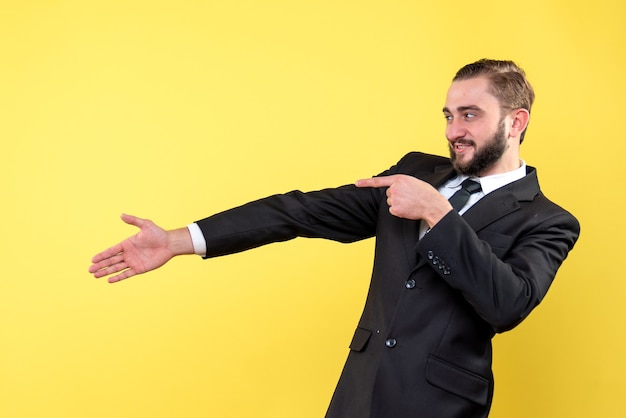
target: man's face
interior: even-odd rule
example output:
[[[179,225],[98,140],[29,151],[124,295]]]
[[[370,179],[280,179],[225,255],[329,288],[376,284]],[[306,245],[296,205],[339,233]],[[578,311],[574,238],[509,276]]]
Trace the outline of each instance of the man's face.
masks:
[[[454,81],[449,89],[443,112],[447,122],[446,133],[450,150],[451,162],[458,173],[469,175],[484,175],[507,171],[511,168],[508,163],[519,166],[519,158],[508,152],[510,148],[508,131],[506,123],[507,117],[502,117],[499,101],[488,91],[489,81],[482,76],[474,79]]]

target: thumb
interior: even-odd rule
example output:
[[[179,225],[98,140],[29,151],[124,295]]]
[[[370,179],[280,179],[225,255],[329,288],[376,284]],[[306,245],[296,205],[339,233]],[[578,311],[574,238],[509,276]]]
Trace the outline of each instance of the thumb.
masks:
[[[144,219],[140,218],[127,214],[123,214],[122,213],[121,218],[125,223],[139,228],[142,229],[145,225],[147,221]]]

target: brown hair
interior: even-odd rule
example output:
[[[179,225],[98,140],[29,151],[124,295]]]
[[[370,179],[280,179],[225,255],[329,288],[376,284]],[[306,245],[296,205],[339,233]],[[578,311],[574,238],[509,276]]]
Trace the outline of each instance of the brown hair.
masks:
[[[530,113],[535,96],[534,91],[527,79],[524,70],[512,61],[502,60],[482,59],[466,65],[459,70],[454,77],[453,81],[470,79],[482,76],[487,77],[490,82],[490,92],[499,100],[502,111],[524,108]],[[520,137],[520,142],[523,141],[526,132],[526,128]]]

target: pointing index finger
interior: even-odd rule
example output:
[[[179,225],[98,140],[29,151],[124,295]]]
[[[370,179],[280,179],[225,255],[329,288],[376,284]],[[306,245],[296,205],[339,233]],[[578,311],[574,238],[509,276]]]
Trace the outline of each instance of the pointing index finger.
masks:
[[[386,187],[391,186],[394,180],[393,176],[382,176],[378,177],[373,177],[371,178],[358,180],[355,184],[358,187],[370,187],[375,188]]]

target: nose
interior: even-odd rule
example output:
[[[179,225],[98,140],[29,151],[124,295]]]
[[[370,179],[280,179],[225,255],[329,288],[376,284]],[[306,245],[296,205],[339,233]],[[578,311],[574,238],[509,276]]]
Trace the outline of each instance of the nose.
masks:
[[[446,137],[449,141],[453,141],[462,138],[466,136],[467,132],[463,125],[461,121],[453,119],[448,122],[446,127],[446,131],[445,133]]]

